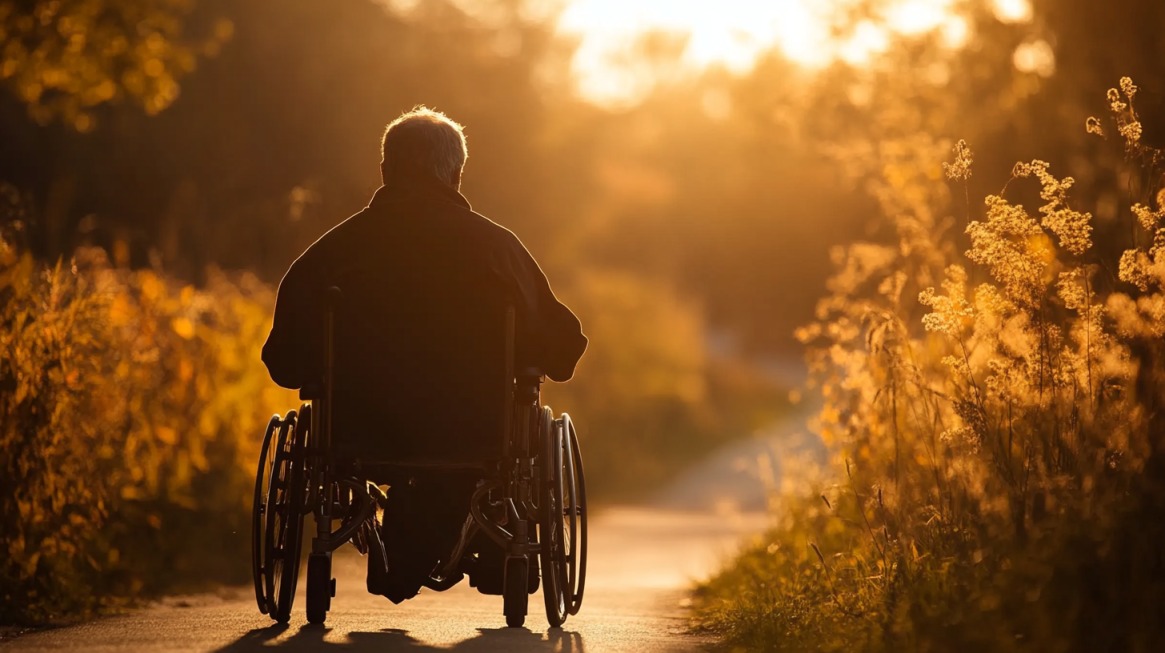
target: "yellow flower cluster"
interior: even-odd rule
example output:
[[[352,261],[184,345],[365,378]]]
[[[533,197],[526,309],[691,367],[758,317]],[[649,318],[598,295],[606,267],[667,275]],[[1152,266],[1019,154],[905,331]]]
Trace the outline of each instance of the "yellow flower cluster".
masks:
[[[708,585],[715,596],[738,595],[725,605],[749,607],[748,612],[718,617],[740,631],[767,633],[766,644],[789,637],[808,649],[829,641],[830,650],[1079,650],[1078,631],[1062,628],[1065,613],[1117,621],[1126,617],[1107,597],[1137,597],[1119,605],[1150,604],[1160,591],[1157,579],[1125,571],[1155,569],[1163,531],[1157,519],[1165,484],[1158,472],[1165,400],[1165,196],[1155,185],[1090,189],[1132,194],[1119,217],[1129,229],[1106,230],[1104,246],[1095,246],[1091,214],[1069,206],[1072,177],[1056,178],[1044,160],[1017,163],[1010,182],[1037,183],[1043,204],[1035,216],[1001,194],[986,196],[983,213],[965,227],[971,245],[961,257],[947,237],[923,199],[947,206],[949,198],[909,184],[926,182],[900,157],[883,163],[884,178],[873,183],[887,227],[898,241],[885,246],[861,243],[844,249],[814,324],[802,330],[823,407],[816,425],[833,452],[836,477],[797,497],[782,497],[780,519],[763,548],[751,550],[728,572]],[[1107,96],[1130,163],[1144,170],[1110,178],[1163,179],[1165,154],[1140,142],[1133,81],[1125,77]],[[1131,647],[1157,650],[1160,631],[1124,620]],[[949,179],[967,179],[971,155],[962,143],[944,169]],[[935,147],[915,161],[914,169],[932,169],[946,148]],[[1135,247],[1113,239],[1113,233],[1134,234]],[[1091,133],[1103,134],[1099,119],[1085,123]]]
[[[1133,152],[1142,152],[1152,149],[1144,145],[1141,141],[1143,129],[1133,101],[1138,89],[1129,77],[1122,77],[1119,82],[1119,88],[1110,88],[1107,92],[1107,96],[1110,112],[1113,116],[1118,131],[1125,143],[1126,151]],[[1091,117],[1086,121],[1086,132],[1102,136],[1104,132],[1098,119]]]
[[[972,171],[973,155],[965,140],[960,139],[953,149],[955,156],[954,161],[949,163],[943,162],[943,169],[947,178],[953,180],[966,180],[970,178]]]
[[[986,267],[994,279],[1001,284],[1009,299],[1030,306],[1038,302],[1048,262],[1045,255],[1044,234],[1038,223],[1029,215],[1021,205],[1013,205],[1001,196],[989,195],[985,200],[987,218],[983,221],[972,221],[965,229],[971,240],[971,247],[966,254],[968,259]]]

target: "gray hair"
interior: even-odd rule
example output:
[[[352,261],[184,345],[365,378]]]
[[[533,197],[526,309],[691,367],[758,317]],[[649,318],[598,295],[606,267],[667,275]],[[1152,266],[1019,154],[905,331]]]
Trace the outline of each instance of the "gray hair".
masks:
[[[423,106],[418,106],[387,124],[382,140],[382,172],[386,180],[391,175],[412,172],[420,172],[434,175],[443,182],[456,187],[460,173],[468,156],[466,142],[462,126],[442,113]]]

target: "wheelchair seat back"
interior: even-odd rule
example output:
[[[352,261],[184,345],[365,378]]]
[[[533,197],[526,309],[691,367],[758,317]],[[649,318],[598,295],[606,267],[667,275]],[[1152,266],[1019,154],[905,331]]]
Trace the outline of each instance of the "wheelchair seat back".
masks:
[[[454,274],[390,275],[353,271],[341,280],[341,295],[334,308],[334,362],[332,402],[332,443],[337,456],[371,464],[381,463],[437,467],[487,464],[503,457],[513,380],[513,356],[512,309],[506,295],[485,279],[459,278]]]

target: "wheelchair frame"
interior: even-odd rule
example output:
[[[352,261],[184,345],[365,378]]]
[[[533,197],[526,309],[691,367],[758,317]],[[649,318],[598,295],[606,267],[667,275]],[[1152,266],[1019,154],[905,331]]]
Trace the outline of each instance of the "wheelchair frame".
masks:
[[[387,465],[401,471],[481,469],[482,478],[472,496],[458,542],[439,568],[432,570],[424,586],[441,592],[463,579],[462,567],[469,542],[480,531],[504,551],[503,610],[508,627],[522,627],[528,610],[528,596],[536,591],[540,580],[530,578],[531,561],[538,556],[547,620],[555,628],[581,609],[587,563],[587,515],[584,471],[576,432],[568,413],[555,418],[551,409],[540,404],[541,375],[536,369],[513,373],[515,310],[506,308],[506,377],[502,460],[478,465],[387,461]],[[321,384],[300,390],[301,408],[270,418],[261,446],[252,514],[252,566],[258,609],[280,623],[289,622],[302,556],[304,515],[313,513],[316,529],[308,556],[306,610],[309,623],[324,623],[337,588],[331,573],[331,553],[351,541],[362,554],[378,556],[387,569],[387,559],[376,516],[387,504],[387,496],[376,484],[340,472],[353,465],[359,472],[360,461],[339,460],[332,439],[332,400],[336,307],[341,290],[330,288],[325,299],[324,372]]]

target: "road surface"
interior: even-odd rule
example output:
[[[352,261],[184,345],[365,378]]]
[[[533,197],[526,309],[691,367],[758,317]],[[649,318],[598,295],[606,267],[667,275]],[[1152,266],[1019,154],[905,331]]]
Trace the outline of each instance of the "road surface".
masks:
[[[339,585],[325,626],[312,626],[305,622],[302,578],[290,625],[280,627],[258,612],[251,587],[227,588],[213,594],[170,598],[129,614],[101,619],[71,627],[28,634],[0,646],[4,651],[206,651],[229,652],[276,651],[410,652],[449,651],[466,653],[548,651],[579,653],[701,651],[715,642],[689,632],[685,593],[693,581],[707,576],[730,556],[741,540],[765,528],[764,497],[775,473],[764,454],[772,449],[780,434],[774,432],[733,445],[645,505],[608,508],[591,516],[590,563],[583,609],[560,629],[547,628],[540,594],[530,597],[530,612],[524,629],[505,628],[501,597],[481,595],[464,583],[444,593],[428,592],[397,606],[364,590],[364,560],[349,546],[336,554],[334,569]]]

